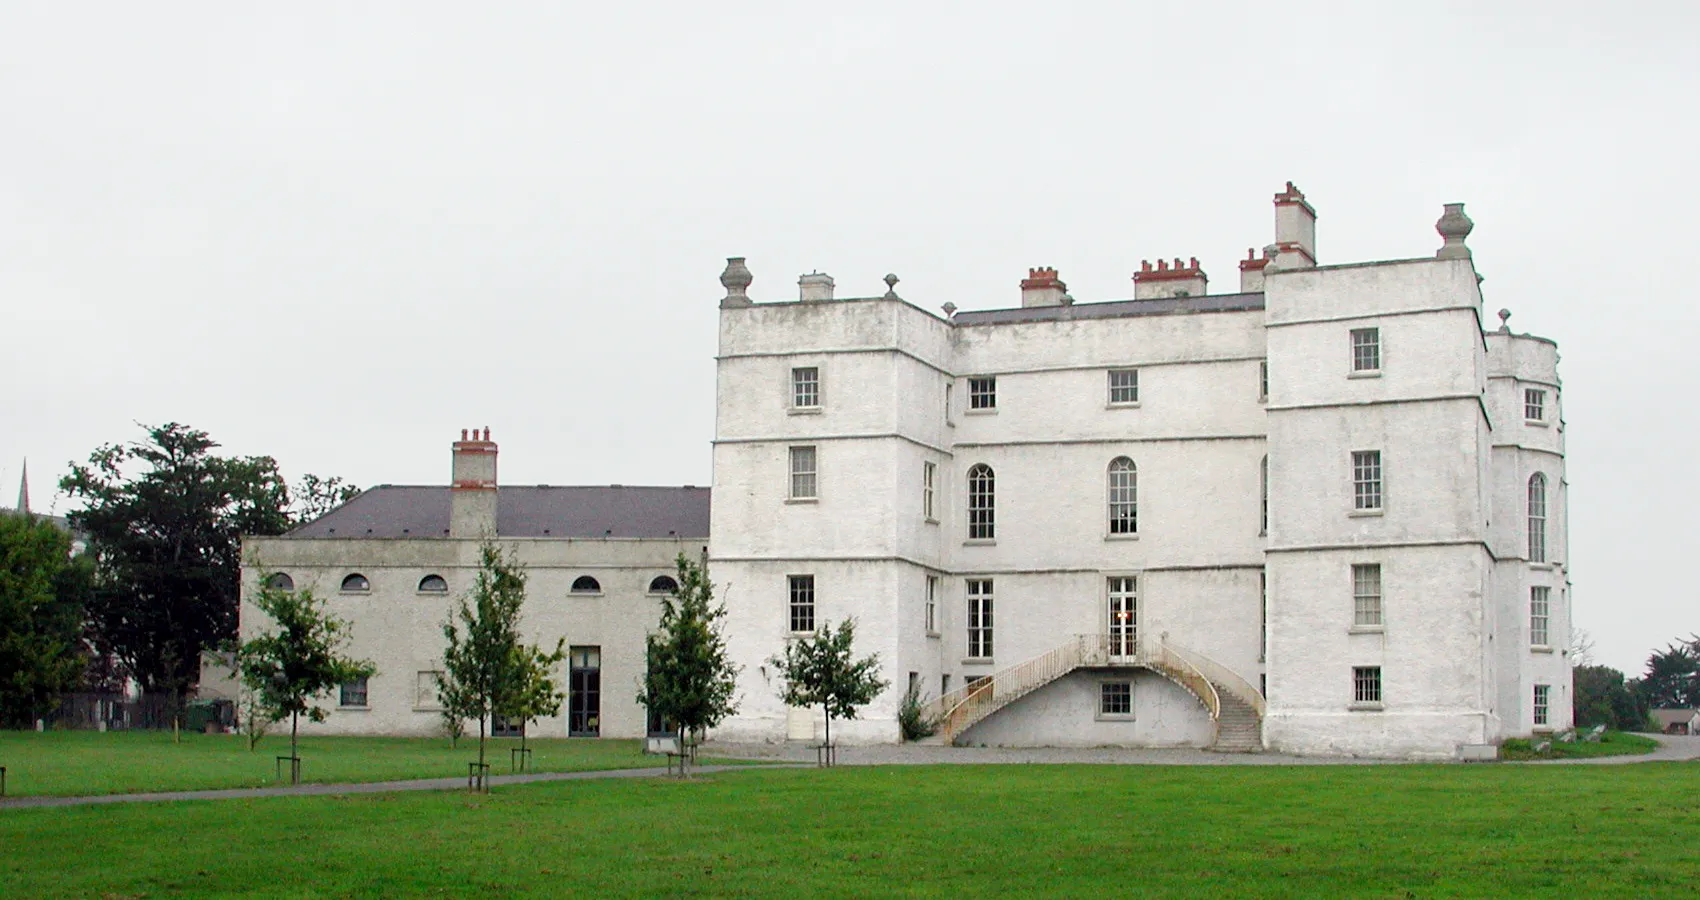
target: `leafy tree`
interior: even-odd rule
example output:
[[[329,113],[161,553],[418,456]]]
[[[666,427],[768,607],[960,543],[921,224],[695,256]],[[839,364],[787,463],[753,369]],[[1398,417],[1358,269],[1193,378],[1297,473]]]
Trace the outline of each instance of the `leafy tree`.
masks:
[[[1573,706],[1575,723],[1579,726],[1605,725],[1616,730],[1629,731],[1641,730],[1645,725],[1648,715],[1647,707],[1625,679],[1622,672],[1606,666],[1583,665],[1574,668]]]
[[[323,478],[313,474],[305,474],[291,491],[293,503],[290,509],[291,518],[295,524],[301,524],[315,520],[362,493],[360,489],[338,477]]]
[[[801,639],[787,645],[783,654],[769,658],[769,663],[777,668],[784,682],[780,695],[786,705],[807,707],[819,704],[824,707],[826,718],[825,744],[831,744],[830,730],[833,718],[855,719],[859,708],[869,703],[890,685],[879,678],[879,657],[874,654],[859,660],[853,660],[854,619],[847,619],[835,631],[830,623],[823,623],[816,636]]]
[[[703,567],[681,554],[676,560],[678,589],[662,601],[662,612],[657,630],[646,637],[646,677],[636,699],[653,714],[676,729],[682,744],[686,735],[713,727],[736,712],[735,690],[738,667],[731,662],[722,630],[725,608],[714,603],[712,586]]]
[[[315,722],[324,721],[328,714],[313,701],[345,683],[372,676],[376,670],[370,662],[353,660],[340,653],[349,636],[349,624],[328,612],[323,601],[315,598],[309,589],[294,591],[268,587],[269,577],[263,575],[253,604],[273,621],[277,631],[267,631],[241,645],[238,655],[238,665],[244,687],[252,694],[252,700],[272,723],[289,717],[291,757],[297,757],[298,721],[303,713]]]
[[[489,717],[541,708],[543,694],[556,690],[546,671],[562,658],[559,644],[552,654],[521,644],[518,627],[525,596],[527,576],[522,566],[488,539],[480,546],[480,566],[471,592],[461,598],[442,628],[447,644],[444,655],[445,671],[438,690],[445,718],[476,719],[479,724],[479,764],[485,764],[487,728]]]
[[[565,696],[554,675],[556,668],[565,657],[563,638],[552,652],[545,652],[535,646],[516,648],[517,658],[514,663],[515,683],[510,690],[504,691],[496,713],[507,721],[520,723],[521,749],[526,746],[528,724],[541,717],[558,715]]]
[[[1677,641],[1650,655],[1639,687],[1642,696],[1649,708],[1700,708],[1700,636],[1694,636],[1688,641]]]
[[[75,688],[86,662],[81,639],[82,611],[92,576],[92,562],[86,557],[72,557],[71,535],[49,521],[24,514],[0,514],[0,726],[21,727],[50,712],[60,693]]]
[[[287,487],[271,457],[225,458],[211,453],[218,446],[206,433],[175,423],[146,427],[146,441],[102,446],[92,453],[86,465],[74,465],[59,486],[85,507],[69,516],[72,527],[88,534],[98,568],[88,610],[89,633],[97,653],[113,656],[144,691],[180,694],[197,679],[201,650],[236,638],[240,568],[239,547],[241,535],[277,535],[289,527]]]

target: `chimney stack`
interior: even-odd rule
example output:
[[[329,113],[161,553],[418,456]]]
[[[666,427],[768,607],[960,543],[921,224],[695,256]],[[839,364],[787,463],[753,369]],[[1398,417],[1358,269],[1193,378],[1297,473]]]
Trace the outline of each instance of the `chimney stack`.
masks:
[[[1198,259],[1194,257],[1184,263],[1180,258],[1175,258],[1172,268],[1167,260],[1158,260],[1154,267],[1149,260],[1142,260],[1141,269],[1134,274],[1135,299],[1140,300],[1184,296],[1204,296],[1207,292],[1208,277],[1201,268]]]
[[[1316,212],[1290,180],[1284,192],[1274,195],[1277,255],[1272,269],[1293,269],[1314,267],[1317,263],[1315,243],[1315,230]]]
[[[1066,284],[1061,281],[1054,267],[1029,268],[1029,276],[1020,282],[1022,307],[1042,307],[1066,305],[1073,301],[1066,295]]]
[[[834,280],[827,274],[815,272],[799,277],[799,299],[804,302],[823,301],[833,301],[835,284]]]
[[[1253,248],[1248,248],[1247,258],[1239,262],[1240,276],[1240,293],[1252,293],[1264,291],[1264,270],[1276,258],[1277,252],[1276,245],[1266,245],[1260,259]]]
[[[490,429],[486,426],[481,432],[476,429],[463,429],[460,440],[453,444],[450,535],[454,538],[495,537],[497,521],[497,446],[490,438]]]

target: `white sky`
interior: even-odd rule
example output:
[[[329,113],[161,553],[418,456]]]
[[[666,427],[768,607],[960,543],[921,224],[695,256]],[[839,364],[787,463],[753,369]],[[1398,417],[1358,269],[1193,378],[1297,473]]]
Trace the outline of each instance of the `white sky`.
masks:
[[[748,255],[757,300],[794,299],[796,275],[817,268],[835,275],[841,296],[873,295],[891,270],[903,296],[927,308],[1013,306],[1027,266],[1055,265],[1080,301],[1127,298],[1139,259],[1198,255],[1222,292],[1237,289],[1236,259],[1272,240],[1270,196],[1291,178],[1317,206],[1323,263],[1429,255],[1442,202],[1467,201],[1489,311],[1511,307],[1513,328],[1558,339],[1563,353],[1577,623],[1595,636],[1600,661],[1637,673],[1651,648],[1700,629],[1700,601],[1688,563],[1700,490],[1691,473],[1700,382],[1700,302],[1695,295],[1700,4],[1685,2],[1400,3],[735,3],[0,3],[0,504],[10,505],[25,456],[37,508],[53,506],[56,478],[101,442],[138,437],[134,422],[181,421],[209,431],[230,453],[275,455],[291,477],[310,471],[370,484],[446,482],[450,441],[463,426],[492,426],[507,483],[709,483],[717,277],[727,255]]]

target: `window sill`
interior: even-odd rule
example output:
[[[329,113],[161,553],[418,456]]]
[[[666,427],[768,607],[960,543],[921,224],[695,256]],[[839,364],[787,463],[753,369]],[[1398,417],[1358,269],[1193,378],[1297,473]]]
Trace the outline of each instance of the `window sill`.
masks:
[[[416,596],[428,597],[426,596],[444,597],[448,596],[450,592],[446,591],[416,591]]]
[[[1379,369],[1371,370],[1360,370],[1349,372],[1347,377],[1350,379],[1365,379],[1378,378],[1382,377],[1382,371]]]
[[[788,408],[788,415],[817,415],[823,413],[823,408],[818,406],[811,407],[792,407]]]
[[[1358,518],[1361,517],[1380,517],[1384,515],[1384,510],[1380,508],[1372,509],[1355,509],[1348,512],[1348,517]]]
[[[1104,713],[1100,712],[1095,717],[1095,721],[1106,722],[1130,722],[1135,721],[1135,716],[1131,713]]]
[[[1553,564],[1548,562],[1536,562],[1532,561],[1528,564],[1532,570],[1550,571],[1554,568]]]
[[[1104,535],[1104,540],[1108,542],[1121,541],[1135,541],[1139,540],[1139,534],[1135,532],[1133,533],[1113,533]]]
[[[932,517],[924,517],[924,524],[935,525],[939,525],[939,519]]]
[[[789,505],[798,504],[814,504],[818,503],[818,497],[793,497],[785,499],[784,503]]]
[[[791,631],[786,633],[786,640],[791,641],[795,640],[810,639],[817,637],[818,631]]]
[[[577,598],[598,598],[604,596],[604,592],[598,591],[569,591],[569,596]]]
[[[961,660],[961,665],[994,665],[994,657],[968,657]]]
[[[1550,423],[1543,419],[1525,419],[1525,425],[1531,427],[1538,427],[1545,428],[1550,427]]]
[[[964,411],[964,415],[974,416],[987,415],[995,415],[999,410],[995,407],[987,408],[969,409]]]
[[[1531,653],[1546,654],[1550,654],[1553,652],[1553,648],[1549,645],[1531,645],[1530,650]]]
[[[1268,404],[1268,399],[1267,395],[1257,397],[1257,402],[1260,404]]]
[[[1348,628],[1348,634],[1385,634],[1385,625],[1354,625]]]
[[[996,546],[996,539],[987,538],[985,539],[968,539],[963,542],[963,546]]]
[[[1384,708],[1383,704],[1379,702],[1355,702],[1348,705],[1348,711],[1382,711]]]
[[[925,637],[928,639],[941,639],[941,632],[930,630],[925,632]]]
[[[1105,409],[1138,409],[1141,405],[1139,401],[1131,401],[1129,402],[1110,402],[1106,404]]]
[[[441,706],[417,706],[417,705],[412,708],[413,713],[439,713],[443,710]]]
[[[369,712],[371,708],[369,705],[339,705],[336,709],[340,712]]]
[[[346,596],[364,596],[369,595],[373,592],[368,589],[366,590],[339,590],[338,594]]]

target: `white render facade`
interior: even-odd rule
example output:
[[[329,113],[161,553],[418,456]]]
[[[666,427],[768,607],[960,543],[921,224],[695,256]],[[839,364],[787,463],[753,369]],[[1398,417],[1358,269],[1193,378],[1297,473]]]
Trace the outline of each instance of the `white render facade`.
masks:
[[[931,314],[896,296],[838,300],[826,275],[804,275],[798,301],[753,303],[743,259],[732,259],[722,277],[710,570],[729,611],[728,635],[741,672],[742,710],[718,732],[745,741],[813,738],[819,715],[780,704],[766,660],[817,623],[856,617],[860,652],[879,652],[891,689],[834,734],[848,742],[894,742],[903,688],[915,683],[957,742],[994,745],[1222,746],[1231,717],[1251,748],[1308,754],[1453,758],[1463,747],[1570,726],[1569,608],[1561,399],[1553,342],[1487,326],[1461,205],[1450,205],[1437,227],[1445,243],[1433,257],[1339,265],[1317,265],[1313,208],[1292,184],[1275,197],[1276,241],[1242,263],[1240,292],[1211,296],[1197,260],[1142,266],[1132,300],[1076,305],[1053,269],[1031,269],[1017,309]]]
[[[636,698],[645,669],[645,636],[659,621],[661,601],[676,585],[676,558],[699,560],[706,549],[708,488],[605,486],[595,487],[497,486],[497,447],[485,429],[453,444],[453,481],[445,486],[379,486],[285,536],[245,539],[240,630],[245,641],[270,624],[250,602],[261,578],[282,577],[293,590],[309,589],[350,626],[349,655],[374,662],[377,672],[363,684],[345,686],[321,704],[329,715],[324,723],[301,722],[302,733],[420,735],[445,733],[436,693],[436,677],[443,670],[444,626],[456,601],[470,590],[478,571],[481,541],[488,537],[525,567],[528,579],[521,631],[524,641],[549,648],[564,639],[569,655],[556,674],[569,695],[560,715],[528,725],[528,736],[644,738],[651,722]]]

